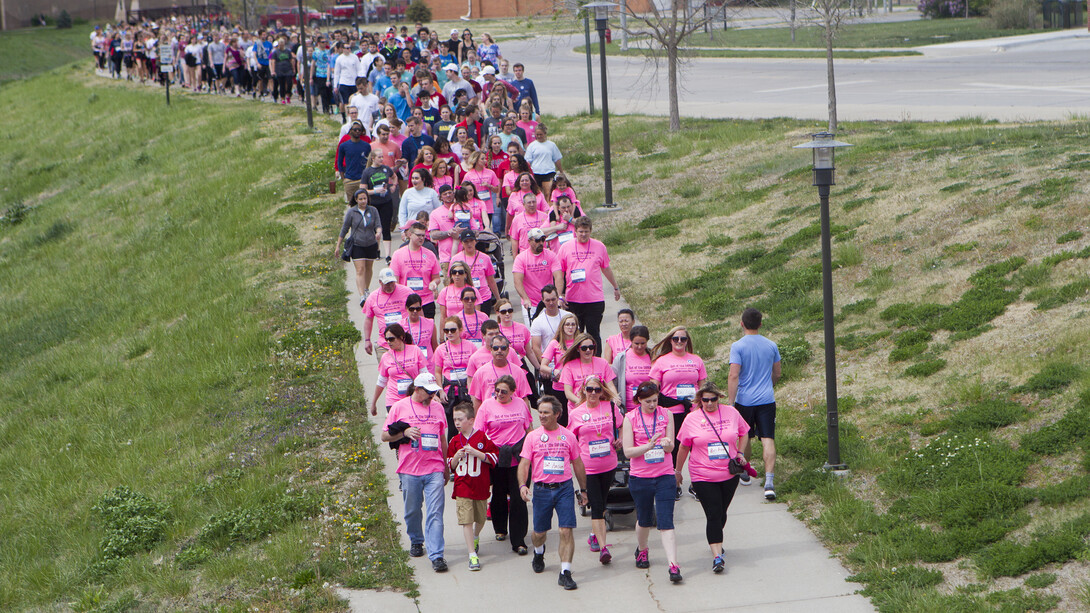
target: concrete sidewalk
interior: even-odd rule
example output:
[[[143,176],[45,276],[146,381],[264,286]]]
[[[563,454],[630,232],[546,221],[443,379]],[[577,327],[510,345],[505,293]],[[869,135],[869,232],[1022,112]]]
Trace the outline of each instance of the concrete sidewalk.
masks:
[[[416,602],[396,593],[340,589],[353,612],[469,612],[508,604],[521,612],[552,612],[558,610],[601,610],[605,603],[610,610],[680,612],[727,611],[813,613],[819,611],[862,612],[875,610],[867,599],[854,593],[861,585],[844,581],[849,574],[805,526],[788,512],[786,505],[765,502],[761,486],[740,487],[732,503],[725,532],[726,571],[721,575],[711,573],[711,556],[704,536],[705,518],[698,502],[686,494],[677,504],[675,510],[679,563],[685,581],[677,586],[668,581],[667,566],[658,534],[653,529],[649,540],[651,569],[635,569],[633,555],[636,544],[633,514],[616,516],[616,528],[607,539],[615,560],[604,567],[586,545],[591,520],[579,516],[573,574],[580,588],[568,593],[556,584],[559,571],[558,534],[553,530],[546,545],[546,571],[538,576],[530,567],[531,557],[512,554],[508,541],[496,542],[491,525],[485,527],[480,542],[481,571],[470,572],[461,528],[456,523],[455,506],[447,493],[444,519],[448,573],[435,574],[427,557],[411,559],[421,591]],[[401,522],[404,512],[393,453],[384,443],[381,448],[390,490],[389,505],[396,520]],[[365,390],[372,390],[377,376],[377,360],[363,352],[361,343],[356,349],[360,378]],[[352,273],[346,266],[346,289],[351,293],[346,307],[351,319],[362,332],[363,321]],[[617,305],[608,291],[602,337],[615,334]],[[372,429],[377,441],[381,429],[381,414]],[[407,550],[410,544],[403,532],[402,543]],[[510,293],[517,302],[517,294],[511,287]]]

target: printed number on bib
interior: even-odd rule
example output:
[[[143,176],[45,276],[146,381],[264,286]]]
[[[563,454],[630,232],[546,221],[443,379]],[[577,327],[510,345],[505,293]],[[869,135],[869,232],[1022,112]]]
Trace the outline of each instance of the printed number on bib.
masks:
[[[729,459],[727,450],[723,443],[716,441],[714,442],[708,443],[708,456],[710,460],[719,461],[725,461]]]
[[[563,475],[565,466],[563,457],[557,456],[545,456],[543,460],[543,473],[551,475]]]
[[[558,235],[559,244],[564,244],[571,240],[574,235],[572,231],[566,231],[568,232],[563,232]]]
[[[586,273],[585,269],[579,268],[581,269],[573,269],[571,272],[571,279],[572,283],[581,283],[586,281]]]
[[[406,379],[397,379],[397,390],[399,395],[404,396],[407,394],[409,385],[412,383],[412,379]]]
[[[481,287],[482,283],[480,278],[478,277],[472,277],[473,286],[476,287]]]
[[[655,464],[664,462],[665,453],[661,445],[655,445],[653,448],[644,453],[644,461],[649,464]]]
[[[695,398],[696,389],[694,384],[679,384],[676,388],[676,392],[678,400],[691,400]]]
[[[492,192],[488,190],[481,190],[477,192],[478,199],[484,201],[491,200]]]
[[[589,454],[591,458],[595,458],[606,457],[610,451],[610,443],[608,439],[601,439],[597,440],[593,440],[589,442]]]
[[[467,369],[464,367],[460,368],[455,368],[451,369],[451,380],[462,380],[466,379],[467,375]]]

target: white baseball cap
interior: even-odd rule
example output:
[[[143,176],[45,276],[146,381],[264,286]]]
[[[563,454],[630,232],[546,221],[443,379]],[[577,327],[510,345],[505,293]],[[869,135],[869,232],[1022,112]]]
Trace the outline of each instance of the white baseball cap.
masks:
[[[383,284],[394,282],[396,282],[398,279],[397,275],[389,268],[383,268],[379,273],[378,278],[380,283]]]
[[[492,66],[485,66],[481,71],[482,74],[491,75],[495,75],[496,73],[496,69]]]
[[[444,71],[451,71],[458,72],[459,70],[458,66],[454,63],[448,63],[444,68],[443,67]]]
[[[421,373],[415,378],[413,383],[415,387],[421,387],[430,392],[437,392],[441,389],[434,376],[430,373],[425,371]]]

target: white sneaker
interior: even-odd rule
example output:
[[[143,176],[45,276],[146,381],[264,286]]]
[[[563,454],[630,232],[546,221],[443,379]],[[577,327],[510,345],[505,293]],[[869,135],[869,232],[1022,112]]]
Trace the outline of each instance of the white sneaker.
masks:
[[[740,484],[744,486],[748,486],[752,484],[752,478],[747,474],[743,474],[739,476],[740,480]]]

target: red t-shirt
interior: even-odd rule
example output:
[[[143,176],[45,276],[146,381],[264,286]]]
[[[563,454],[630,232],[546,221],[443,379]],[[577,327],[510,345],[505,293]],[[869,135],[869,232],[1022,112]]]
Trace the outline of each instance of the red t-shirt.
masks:
[[[490,495],[490,475],[491,467],[497,463],[498,447],[487,437],[483,431],[477,430],[467,439],[463,434],[459,433],[449,442],[447,453],[447,461],[452,471],[454,484],[452,498],[465,498],[475,500],[487,500]],[[456,466],[451,459],[461,448],[467,445],[486,454],[486,462],[476,457],[468,455]]]

